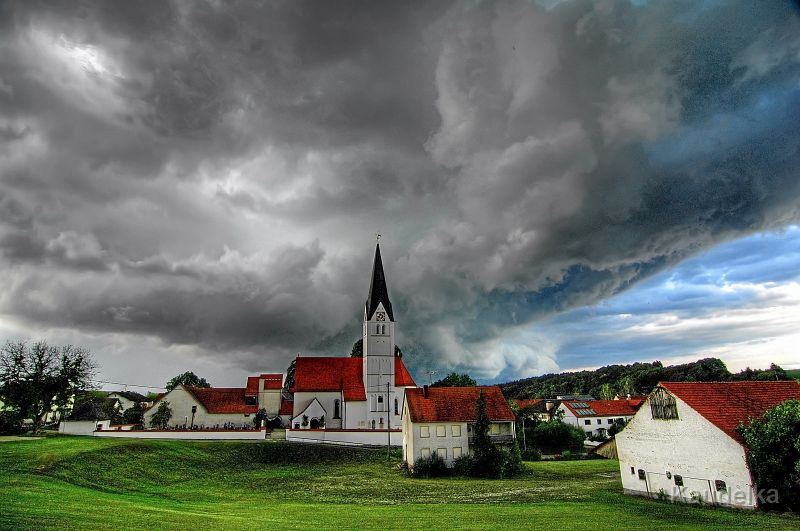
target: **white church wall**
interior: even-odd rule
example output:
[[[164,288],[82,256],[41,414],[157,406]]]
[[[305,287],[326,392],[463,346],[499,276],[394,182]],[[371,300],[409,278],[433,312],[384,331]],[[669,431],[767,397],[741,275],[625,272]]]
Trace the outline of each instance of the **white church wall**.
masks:
[[[345,409],[343,415],[344,428],[349,429],[367,429],[367,401],[349,401],[345,403]]]
[[[681,501],[692,502],[692,493],[697,493],[705,502],[747,508],[755,508],[755,497],[742,446],[687,405],[677,397],[678,419],[668,420],[653,419],[648,398],[623,431],[616,435],[616,442],[624,491],[629,494],[657,497],[662,490],[670,498]],[[715,480],[725,481],[726,492],[717,491]],[[684,486],[675,485],[675,475],[682,476]],[[639,469],[644,471],[644,479],[639,478]]]
[[[352,446],[385,446],[390,439],[390,445],[398,447],[402,445],[402,430],[390,430],[387,434],[387,430],[338,430],[334,429],[314,430],[293,430],[286,430],[286,440],[292,442],[345,445]]]
[[[155,439],[192,440],[264,440],[266,437],[266,430],[244,430],[240,431],[232,430],[205,430],[201,431],[195,430],[160,430],[130,431],[104,430],[94,432],[93,435],[97,437],[116,438]]]
[[[325,415],[326,426],[333,428],[341,427],[341,418],[338,419],[334,418],[335,404],[336,399],[340,401],[340,418],[342,415],[342,408],[341,393],[338,391],[330,392],[296,392],[294,395],[293,418],[291,425],[293,427],[296,422],[300,422],[303,413],[315,399],[319,402],[324,412],[314,412],[317,418],[323,414]],[[310,415],[309,419],[313,418]]]

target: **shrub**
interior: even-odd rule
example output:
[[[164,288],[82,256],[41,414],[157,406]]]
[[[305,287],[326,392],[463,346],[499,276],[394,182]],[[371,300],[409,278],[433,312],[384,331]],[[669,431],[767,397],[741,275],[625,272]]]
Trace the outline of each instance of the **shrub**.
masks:
[[[761,419],[755,419],[748,425],[740,425],[738,429],[745,440],[748,448],[746,456],[748,466],[759,490],[769,491],[773,489],[779,494],[774,501],[770,496],[759,501],[760,508],[777,509],[789,509],[800,512],[800,400],[788,400],[766,411]]]
[[[578,427],[558,421],[552,421],[538,424],[531,434],[529,443],[538,448],[545,453],[559,453],[565,450],[576,451],[582,450],[585,433]]]
[[[416,460],[411,471],[413,477],[429,478],[438,477],[442,477],[451,475],[451,471],[447,466],[443,458],[434,452],[430,457],[424,457]]]
[[[521,474],[524,470],[521,454],[519,447],[515,442],[511,447],[499,449],[502,462],[501,477],[512,477]]]
[[[475,465],[474,457],[470,454],[463,454],[463,455],[455,459],[453,463],[453,474],[457,476],[470,476]]]
[[[165,400],[161,400],[155,413],[150,417],[150,427],[155,428],[162,429],[166,428],[173,414],[172,410],[169,406],[169,402]]]
[[[540,461],[542,456],[541,451],[536,448],[532,447],[525,450],[527,451],[522,452],[521,456],[524,461]]]

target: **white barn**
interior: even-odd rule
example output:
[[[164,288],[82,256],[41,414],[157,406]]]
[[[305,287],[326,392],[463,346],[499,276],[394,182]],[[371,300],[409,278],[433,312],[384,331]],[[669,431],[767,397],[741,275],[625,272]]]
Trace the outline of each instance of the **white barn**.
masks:
[[[451,467],[455,459],[470,452],[473,436],[472,427],[476,420],[476,405],[480,392],[484,392],[487,416],[490,422],[490,436],[494,443],[513,443],[515,436],[514,424],[515,417],[499,387],[495,386],[475,387],[430,387],[408,389],[405,395],[406,399],[403,408],[403,458],[411,467],[418,459],[430,457],[435,452]]]
[[[786,400],[800,398],[800,383],[793,381],[750,381],[746,382],[661,382],[652,392],[624,430],[615,436],[624,492],[629,494],[670,499],[689,502],[701,500],[705,503],[753,509],[757,506],[757,494],[746,463],[744,441],[735,430],[739,424],[761,416],[768,409]]]
[[[563,400],[557,410],[563,414],[562,421],[580,428],[588,435],[606,435],[609,428],[617,421],[628,422],[636,413],[643,400],[639,399],[616,399],[612,400]]]

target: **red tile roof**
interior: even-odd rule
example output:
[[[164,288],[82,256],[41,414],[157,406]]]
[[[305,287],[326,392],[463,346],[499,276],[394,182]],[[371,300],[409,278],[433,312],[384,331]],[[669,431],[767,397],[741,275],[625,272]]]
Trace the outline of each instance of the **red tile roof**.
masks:
[[[264,380],[264,390],[277,390],[282,389],[283,385],[283,375],[275,373],[276,374],[261,374],[259,378]]]
[[[793,399],[800,399],[800,384],[796,381],[743,381],[741,382],[660,382],[659,385],[682,400],[689,406],[728,435],[741,443],[745,443],[735,430],[739,424],[762,416],[766,410],[786,400]]]
[[[287,400],[282,399],[280,404],[279,415],[293,415],[293,401]]]
[[[202,388],[185,386],[185,389],[196,398],[199,403],[210,413],[234,413],[251,414],[258,412],[258,405],[245,405],[245,388]]]
[[[345,401],[366,401],[362,375],[363,358],[345,357],[297,357],[295,368],[295,382],[291,392],[307,392],[342,391]]]
[[[399,357],[395,357],[395,387],[401,387],[408,386],[415,387],[416,385],[414,381],[401,358]]]
[[[245,393],[248,396],[257,396],[258,392],[259,377],[255,376],[251,376],[247,378],[247,383]]]
[[[535,406],[543,402],[545,399],[512,399],[519,409],[522,409],[531,406]]]
[[[641,400],[588,400],[584,401],[578,400],[571,400],[562,402],[575,416],[580,417],[613,416],[633,416],[636,412],[641,404]],[[588,407],[579,407],[584,404]],[[594,413],[589,412],[590,408]]]
[[[476,417],[476,404],[480,391],[483,390],[486,401],[487,417],[493,421],[511,421],[516,419],[499,387],[495,386],[486,386],[482,387],[442,387],[428,388],[428,398],[424,398],[424,389],[419,388],[407,389],[405,393],[412,422],[474,422]]]

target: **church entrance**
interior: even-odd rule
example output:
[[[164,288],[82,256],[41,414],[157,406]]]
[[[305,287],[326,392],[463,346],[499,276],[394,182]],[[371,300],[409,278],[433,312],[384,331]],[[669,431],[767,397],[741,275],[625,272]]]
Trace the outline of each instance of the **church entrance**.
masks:
[[[319,429],[320,427],[319,420],[315,418],[312,418],[310,422],[310,428],[313,429]]]

